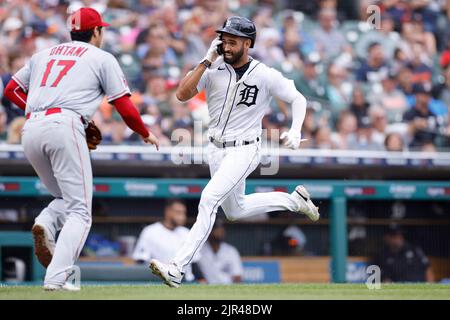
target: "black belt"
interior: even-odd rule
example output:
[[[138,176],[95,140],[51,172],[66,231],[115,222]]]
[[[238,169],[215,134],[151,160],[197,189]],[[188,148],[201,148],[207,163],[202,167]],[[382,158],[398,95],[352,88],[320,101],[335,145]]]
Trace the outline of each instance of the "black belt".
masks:
[[[256,139],[248,141],[239,141],[241,140],[228,141],[222,142],[218,141],[212,137],[209,137],[209,141],[213,143],[216,147],[220,148],[233,147],[241,145],[248,145],[259,142],[261,138],[257,137]]]

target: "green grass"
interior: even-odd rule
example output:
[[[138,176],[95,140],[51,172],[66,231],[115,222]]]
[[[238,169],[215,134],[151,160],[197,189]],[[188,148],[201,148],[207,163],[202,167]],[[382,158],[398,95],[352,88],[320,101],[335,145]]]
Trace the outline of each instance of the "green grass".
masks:
[[[82,286],[81,292],[44,292],[41,286],[0,286],[0,300],[5,299],[90,299],[98,300],[109,299],[121,299],[180,300],[204,300],[208,299],[217,300],[235,299],[239,300],[254,299],[279,299],[286,300],[293,299],[297,300],[306,299],[383,299],[409,299],[450,299],[450,285],[432,284],[383,284],[380,290],[370,290],[363,284],[285,284],[263,285],[250,285],[246,284],[229,286],[185,285],[177,289],[172,289],[162,285],[151,284],[149,285],[90,285]]]

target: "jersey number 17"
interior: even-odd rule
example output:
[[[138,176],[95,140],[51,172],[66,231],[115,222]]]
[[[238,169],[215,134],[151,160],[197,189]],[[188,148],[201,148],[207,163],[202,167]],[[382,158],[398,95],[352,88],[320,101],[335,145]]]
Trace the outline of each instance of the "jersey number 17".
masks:
[[[75,65],[76,61],[74,60],[59,60],[56,65],[63,67],[55,81],[51,84],[51,87],[57,87],[62,78],[66,75],[71,68]],[[48,63],[41,82],[41,87],[42,87],[46,86],[48,78],[51,72],[53,66],[57,60],[53,59],[48,62]]]

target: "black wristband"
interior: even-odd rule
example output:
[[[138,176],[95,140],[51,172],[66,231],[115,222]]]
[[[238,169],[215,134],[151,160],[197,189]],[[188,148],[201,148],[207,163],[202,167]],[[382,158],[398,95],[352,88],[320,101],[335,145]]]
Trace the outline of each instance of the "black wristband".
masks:
[[[206,59],[204,59],[204,60],[199,63],[203,65],[207,68],[208,68],[210,67],[212,63]]]

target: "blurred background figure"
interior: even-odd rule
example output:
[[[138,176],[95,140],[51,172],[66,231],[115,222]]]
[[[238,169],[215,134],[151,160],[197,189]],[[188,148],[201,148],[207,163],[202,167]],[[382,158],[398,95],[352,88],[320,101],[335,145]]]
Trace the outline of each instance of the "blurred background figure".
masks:
[[[429,260],[421,248],[410,244],[405,238],[404,231],[397,225],[390,225],[383,238],[383,246],[382,251],[378,252],[371,264],[379,266],[381,270],[381,278],[383,282],[434,282],[434,277]]]
[[[185,204],[180,200],[177,199],[167,200],[164,211],[164,216],[162,222],[157,222],[146,227],[142,231],[137,241],[132,257],[138,263],[149,263],[151,259],[155,258],[168,263],[177,250],[183,243],[190,229],[185,227],[187,214],[187,209]],[[201,272],[197,265],[199,255],[195,256],[192,268],[186,269],[186,281],[192,281],[195,279],[199,281],[203,279]]]
[[[10,144],[21,144],[22,130],[26,120],[25,117],[16,117],[10,124],[7,134],[7,138],[6,142]]]
[[[434,150],[434,144],[436,136],[439,134],[439,123],[436,114],[430,110],[429,105],[431,97],[431,89],[427,86],[418,84],[413,87],[413,92],[415,96],[415,105],[404,114],[404,119],[409,125],[410,147],[416,150],[421,150],[425,148]]]
[[[7,139],[7,114],[4,107],[0,104],[0,143],[4,143]]]
[[[335,9],[331,8],[323,8],[319,13],[319,20],[320,26],[313,32],[312,36],[316,41],[318,48],[320,54],[322,58],[326,60],[330,59],[335,58],[344,51],[352,51],[345,38],[341,32],[339,32],[338,27],[337,13]]]
[[[307,239],[304,233],[297,225],[291,225],[286,228],[276,237],[271,241],[269,246],[270,250],[265,252],[265,254],[273,255],[278,256],[295,256],[310,255],[311,253],[305,252],[305,246],[307,242]]]
[[[233,246],[225,242],[226,234],[225,227],[223,221],[219,219],[217,219],[207,241],[201,251],[201,257],[198,263],[208,284],[227,284],[238,283],[242,281],[243,269],[241,258],[237,249]]]

